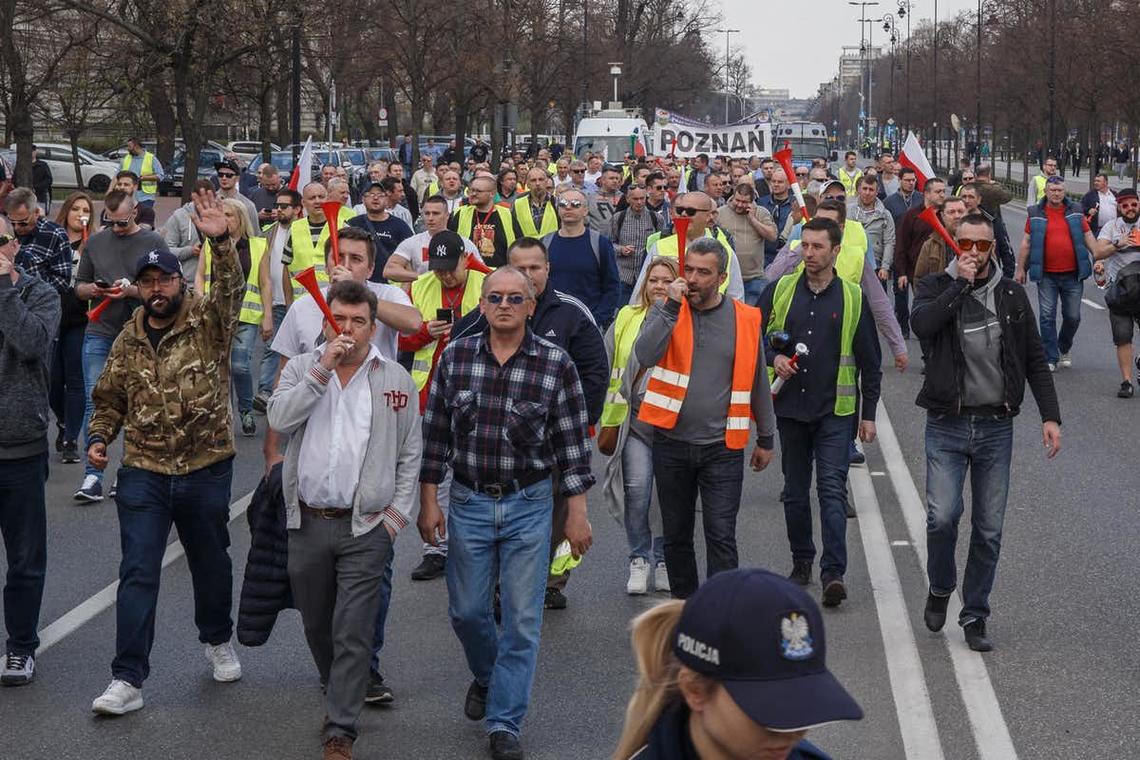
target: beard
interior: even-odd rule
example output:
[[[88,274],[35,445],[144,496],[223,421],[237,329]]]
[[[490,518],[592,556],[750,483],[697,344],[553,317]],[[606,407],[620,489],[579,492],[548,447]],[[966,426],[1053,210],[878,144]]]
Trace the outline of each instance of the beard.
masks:
[[[159,294],[153,295],[143,303],[144,310],[147,316],[162,319],[168,318],[175,315],[180,311],[184,298],[182,291],[178,291],[174,296],[168,297]]]
[[[1140,220],[1140,210],[1136,210],[1129,213],[1121,213],[1121,219],[1128,224],[1132,224],[1136,223],[1139,218]]]

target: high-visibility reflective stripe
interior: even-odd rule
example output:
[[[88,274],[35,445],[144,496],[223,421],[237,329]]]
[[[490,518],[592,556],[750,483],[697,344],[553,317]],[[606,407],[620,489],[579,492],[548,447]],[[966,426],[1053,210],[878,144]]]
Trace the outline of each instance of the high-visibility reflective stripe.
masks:
[[[661,408],[671,412],[679,412],[681,408],[683,401],[679,399],[674,399],[654,391],[647,390],[643,399],[643,404]]]
[[[671,370],[666,369],[655,365],[651,373],[651,378],[656,379],[671,385],[677,386],[684,389],[688,387],[690,376]]]
[[[431,364],[429,361],[417,360],[413,361],[412,368],[413,371],[424,372],[430,371]]]
[[[263,312],[263,308],[260,302],[252,301],[243,301],[241,310],[246,311],[252,311],[260,313]]]
[[[246,288],[248,293],[254,295],[260,295],[260,290],[259,286],[252,284],[247,283]]]
[[[751,399],[751,395],[750,391],[731,391],[730,404],[750,404]]]
[[[837,395],[854,397],[856,394],[857,386],[853,384],[851,385],[841,385],[836,386]]]
[[[726,428],[729,430],[745,430],[749,429],[750,421],[749,417],[733,417],[729,416],[726,421]]]
[[[615,367],[611,370],[611,374],[610,376],[612,381],[620,381],[623,375],[624,371],[621,367]]]
[[[856,367],[856,362],[854,356],[844,355],[840,355],[839,367]]]
[[[625,405],[626,403],[624,396],[619,392],[614,391],[607,394],[606,399],[606,403],[619,404]]]

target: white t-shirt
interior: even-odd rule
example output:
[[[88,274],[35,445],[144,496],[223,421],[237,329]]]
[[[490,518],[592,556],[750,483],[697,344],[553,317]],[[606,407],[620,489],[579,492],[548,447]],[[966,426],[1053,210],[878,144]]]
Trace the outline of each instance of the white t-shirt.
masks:
[[[1126,265],[1140,260],[1140,248],[1133,246],[1129,246],[1105,258],[1106,272],[1108,280],[1113,280],[1122,268]],[[1140,226],[1140,221],[1130,224],[1121,217],[1117,217],[1110,223],[1101,227],[1097,240],[1115,243],[1131,235],[1133,231]]]
[[[1118,217],[1116,199],[1114,194],[1110,191],[1106,192],[1098,192],[1097,224],[1102,228],[1108,225]]]
[[[322,326],[324,317],[312,297],[305,297],[291,305],[271,345],[273,351],[288,358],[312,351],[319,343],[323,343]],[[383,358],[395,361],[399,331],[377,320],[377,328],[371,340]],[[365,282],[366,286],[382,301],[411,306],[411,302],[407,294],[400,288],[383,283]],[[328,285],[322,288],[322,294],[327,293]]]
[[[422,274],[428,271],[427,250],[432,236],[430,232],[424,231],[406,239],[400,243],[392,255],[400,257],[411,263],[417,274]],[[463,238],[465,251],[470,254],[474,254],[478,260],[483,261],[471,239]]]

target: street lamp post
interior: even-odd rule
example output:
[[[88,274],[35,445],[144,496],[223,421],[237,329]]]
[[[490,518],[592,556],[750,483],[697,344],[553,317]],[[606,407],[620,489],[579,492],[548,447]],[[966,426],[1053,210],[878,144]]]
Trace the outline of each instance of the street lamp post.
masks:
[[[876,0],[848,0],[848,5],[860,7],[861,11],[860,24],[861,43],[860,47],[861,58],[860,97],[861,123],[864,138],[868,132],[868,117],[871,109],[870,88],[869,83],[865,91],[863,79],[867,76],[866,67],[867,60],[864,28],[867,21],[866,6],[876,6],[880,3]]]
[[[1042,157],[1047,157],[1050,151],[1054,149],[1055,145],[1055,68],[1056,56],[1055,52],[1056,40],[1056,0],[1049,0],[1049,34],[1050,38],[1049,47],[1048,94],[1049,121],[1048,126],[1048,145]]]
[[[981,145],[984,141],[981,108],[982,90],[982,34],[983,12],[987,10],[993,11],[993,5],[985,0],[978,0],[977,11],[977,39],[976,62],[976,115],[975,168],[980,162]],[[991,15],[988,23],[992,24],[997,20]]]
[[[729,93],[730,89],[729,76],[730,52],[730,35],[734,33],[740,33],[740,29],[730,29],[726,28],[714,30],[718,33],[724,33],[726,36],[726,53],[725,76],[725,124],[729,124]]]
[[[910,59],[911,51],[910,28],[910,10],[912,6],[911,0],[897,0],[897,17],[906,19],[906,31],[907,35],[906,50],[905,91],[905,106],[904,123],[907,131],[910,131],[911,124],[910,119]]]

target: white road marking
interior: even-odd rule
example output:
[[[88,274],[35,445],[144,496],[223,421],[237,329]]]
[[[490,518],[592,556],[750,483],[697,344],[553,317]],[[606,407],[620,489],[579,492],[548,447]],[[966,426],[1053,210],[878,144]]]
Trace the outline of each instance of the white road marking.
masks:
[[[955,621],[962,607],[960,595],[957,591],[952,595],[947,614],[949,632],[944,637],[981,760],[1016,760],[1017,755],[982,655],[968,649]],[[880,403],[877,420],[877,432],[880,445],[913,546],[924,569],[927,561],[925,533],[926,510],[903,456],[886,408]],[[968,524],[964,530],[968,536]]]
[[[1081,302],[1097,310],[1105,311],[1106,307],[1099,304],[1091,300],[1083,297]]]
[[[901,547],[910,546],[910,541],[904,540],[895,540],[891,541],[891,546]]]
[[[40,645],[37,651],[37,657],[112,606],[115,602],[119,583],[117,579],[54,621],[39,632]],[[162,561],[163,570],[184,555],[185,551],[179,540],[167,546]],[[252,491],[231,504],[229,515],[230,522],[245,512],[252,498]]]
[[[888,671],[897,717],[906,757],[941,760],[943,753],[923,670],[906,606],[896,566],[890,549],[872,480],[865,470],[850,468],[849,479],[859,519],[859,533],[862,540],[887,660]]]

